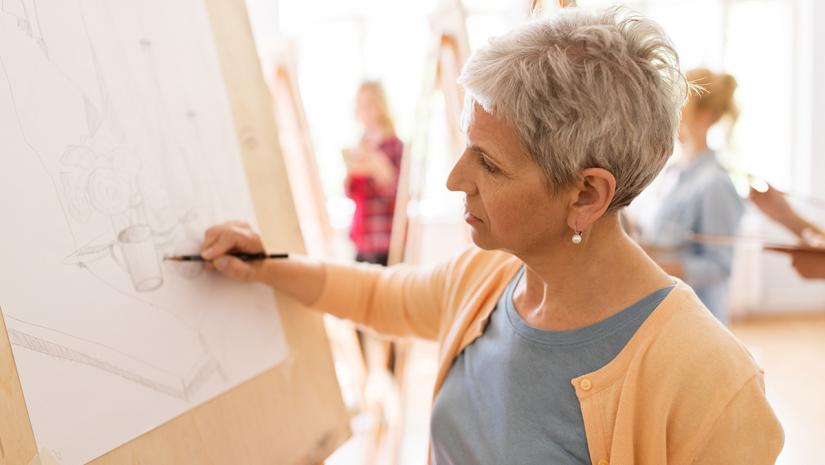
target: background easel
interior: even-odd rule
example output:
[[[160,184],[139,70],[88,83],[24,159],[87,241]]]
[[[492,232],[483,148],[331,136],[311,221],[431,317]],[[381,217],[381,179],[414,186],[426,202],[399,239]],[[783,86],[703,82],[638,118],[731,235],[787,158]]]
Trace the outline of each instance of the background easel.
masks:
[[[420,217],[416,212],[418,203],[421,199],[421,189],[425,182],[425,170],[428,159],[428,125],[432,115],[434,98],[443,98],[450,138],[449,142],[452,153],[456,160],[463,150],[464,140],[460,125],[460,118],[464,98],[463,91],[456,81],[463,65],[469,56],[470,49],[466,26],[466,11],[459,0],[446,0],[431,17],[431,28],[434,36],[428,56],[427,73],[416,113],[413,135],[407,145],[401,171],[393,228],[393,236],[390,251],[390,263],[420,263],[421,235]]]
[[[326,210],[325,199],[309,128],[298,86],[294,49],[289,43],[281,42],[279,49],[274,55],[274,65],[270,87],[272,92],[274,113],[279,130],[278,137],[282,149],[290,186],[296,204],[302,206],[298,210],[298,216],[307,251],[311,255],[329,258],[332,254],[333,231]]]
[[[469,54],[469,44],[466,28],[466,14],[459,0],[445,1],[431,17],[431,28],[433,33],[422,91],[417,110],[413,136],[406,145],[400,174],[389,257],[389,264],[405,263],[416,264],[421,244],[421,224],[411,208],[420,198],[420,188],[424,181],[423,173],[427,159],[427,130],[432,111],[433,99],[442,97],[449,127],[451,151],[457,158],[464,144],[459,122],[463,100],[463,92],[456,82],[461,69]],[[367,344],[366,357],[371,377],[381,383],[383,401],[373,406],[372,415],[378,426],[372,434],[373,452],[367,456],[366,464],[398,464],[405,420],[403,414],[410,342],[375,339]]]
[[[314,257],[326,259],[338,258],[333,231],[326,208],[326,197],[322,187],[314,148],[310,135],[310,130],[298,84],[296,59],[293,45],[285,40],[279,42],[271,57],[273,69],[269,83],[273,99],[274,115],[278,125],[278,138],[283,149],[290,187],[296,204],[302,206],[298,210],[298,218],[308,254]],[[336,370],[347,410],[348,418],[352,419],[368,409],[366,394],[368,374],[367,363],[354,325],[350,322],[330,317],[324,317],[324,325],[329,337],[330,345],[336,364]]]

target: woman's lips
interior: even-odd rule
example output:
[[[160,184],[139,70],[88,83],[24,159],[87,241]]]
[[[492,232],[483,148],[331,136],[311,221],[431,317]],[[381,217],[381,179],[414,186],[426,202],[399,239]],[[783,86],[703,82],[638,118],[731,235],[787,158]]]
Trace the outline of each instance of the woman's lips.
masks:
[[[480,219],[473,215],[468,211],[465,210],[464,216],[464,220],[469,224],[472,224],[477,223],[481,221]]]

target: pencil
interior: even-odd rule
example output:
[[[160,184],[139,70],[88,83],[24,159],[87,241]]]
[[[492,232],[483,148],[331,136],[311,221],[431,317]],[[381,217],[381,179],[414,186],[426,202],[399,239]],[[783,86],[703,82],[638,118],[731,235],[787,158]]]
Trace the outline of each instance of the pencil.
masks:
[[[226,255],[240,259],[243,261],[252,261],[270,259],[283,259],[288,258],[288,253],[282,253],[271,254],[261,253],[230,253]],[[164,260],[175,261],[185,261],[200,262],[207,261],[200,255],[176,255],[174,256],[168,256],[164,257]]]

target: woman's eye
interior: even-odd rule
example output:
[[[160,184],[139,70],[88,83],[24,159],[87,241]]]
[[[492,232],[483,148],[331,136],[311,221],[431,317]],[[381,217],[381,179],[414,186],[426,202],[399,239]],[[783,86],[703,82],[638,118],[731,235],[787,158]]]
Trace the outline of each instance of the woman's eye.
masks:
[[[479,161],[483,168],[489,172],[491,173],[495,173],[497,171],[496,167],[492,165],[488,162],[487,161],[483,154],[479,154]]]

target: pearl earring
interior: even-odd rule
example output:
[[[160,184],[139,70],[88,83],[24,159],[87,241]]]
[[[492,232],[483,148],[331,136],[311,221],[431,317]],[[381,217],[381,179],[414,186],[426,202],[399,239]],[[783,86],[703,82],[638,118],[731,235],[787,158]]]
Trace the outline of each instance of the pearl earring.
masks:
[[[579,244],[582,242],[582,232],[578,231],[576,233],[575,231],[571,239],[573,243],[578,245]]]

